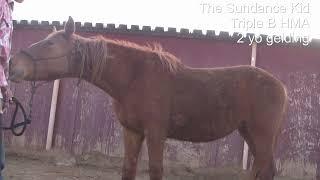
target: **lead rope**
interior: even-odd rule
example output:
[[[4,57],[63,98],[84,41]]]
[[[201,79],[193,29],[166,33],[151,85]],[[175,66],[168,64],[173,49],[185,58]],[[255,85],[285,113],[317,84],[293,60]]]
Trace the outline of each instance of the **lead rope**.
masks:
[[[30,86],[31,86],[31,90],[30,91],[31,95],[28,103],[29,107],[29,112],[27,118],[27,119],[31,121],[32,117],[32,112],[33,102],[34,96],[38,87],[43,86],[43,85],[48,83],[50,81],[47,81],[40,83],[37,85],[36,86],[36,81],[31,81]]]
[[[12,117],[11,123],[9,127],[2,127],[2,129],[7,130],[11,130],[12,133],[16,136],[21,136],[25,131],[27,127],[27,125],[31,123],[32,115],[32,111],[33,101],[34,95],[38,86],[36,86],[35,81],[34,81],[30,83],[31,87],[31,91],[30,89],[31,95],[29,101],[29,112],[27,116],[27,114],[21,103],[16,99],[18,98],[13,97],[13,99],[12,99],[16,106]],[[16,123],[16,118],[19,108],[21,109],[23,117],[23,121],[19,123]],[[20,131],[16,129],[20,127],[22,126],[22,128]]]
[[[32,111],[34,95],[35,95],[36,91],[37,88],[43,85],[48,82],[41,83],[37,85],[36,85],[35,81],[33,81],[30,83],[31,87],[31,91],[30,89],[31,95],[28,103],[29,107],[29,112],[27,116],[27,114],[21,103],[14,97],[12,99],[16,106],[12,117],[11,123],[9,127],[6,127],[0,126],[3,130],[11,130],[12,133],[16,136],[20,136],[25,132],[27,125],[31,123],[32,117]],[[19,109],[19,107],[22,112],[23,117],[23,121],[18,123],[16,123],[16,117]],[[22,126],[22,129],[18,131],[17,128]]]
[[[37,85],[36,87],[36,83],[37,82],[33,81],[30,83],[31,89],[30,91],[31,95],[29,101],[29,112],[27,117],[31,122],[32,116],[32,110],[33,104],[34,94],[36,93]]]

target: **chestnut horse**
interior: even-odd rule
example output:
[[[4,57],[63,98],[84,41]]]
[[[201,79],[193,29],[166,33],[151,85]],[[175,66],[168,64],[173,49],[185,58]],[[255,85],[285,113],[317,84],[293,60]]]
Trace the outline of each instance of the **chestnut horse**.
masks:
[[[253,169],[250,178],[252,180],[273,180],[275,168],[273,155],[287,105],[287,97],[286,90],[283,84],[269,73],[259,68],[248,66],[242,66],[219,68],[192,68],[185,65],[173,55],[162,50],[160,46],[151,47],[141,46],[129,42],[112,40],[101,37],[85,38],[75,34],[75,25],[73,20],[70,16],[64,29],[59,31],[55,30],[44,39],[19,52],[11,59],[10,70],[10,79],[17,82],[24,80],[51,80],[68,77],[79,78],[83,79],[102,89],[114,99],[114,106],[119,121],[123,128],[125,153],[122,174],[122,180],[135,180],[137,162],[142,143],[146,140],[149,158],[149,172],[151,180],[161,180],[163,176],[163,155],[164,143],[167,138],[185,141],[198,142],[209,142],[226,136],[237,129],[247,142],[254,157]]]

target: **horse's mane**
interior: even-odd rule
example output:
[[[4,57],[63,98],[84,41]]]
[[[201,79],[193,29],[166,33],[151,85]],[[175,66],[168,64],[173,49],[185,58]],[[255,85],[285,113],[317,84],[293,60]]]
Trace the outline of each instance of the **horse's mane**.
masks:
[[[172,54],[164,50],[160,44],[156,43],[144,45],[139,45],[135,43],[127,41],[121,40],[114,40],[105,38],[101,36],[90,37],[90,43],[82,47],[80,51],[83,57],[87,59],[89,55],[92,62],[91,68],[92,74],[93,79],[100,76],[107,62],[108,57],[110,57],[113,55],[108,54],[107,48],[108,44],[116,45],[117,46],[132,49],[139,51],[143,53],[147,53],[155,55],[154,58],[147,58],[141,60],[152,60],[156,61],[160,68],[165,71],[170,73],[174,73],[178,71],[183,65],[181,61],[176,57]]]

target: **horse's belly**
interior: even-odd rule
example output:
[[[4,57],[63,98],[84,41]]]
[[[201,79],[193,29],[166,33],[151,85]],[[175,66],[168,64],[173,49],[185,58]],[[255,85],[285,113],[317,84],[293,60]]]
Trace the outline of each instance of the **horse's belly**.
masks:
[[[168,138],[169,138],[186,141],[195,142],[206,142],[215,140],[223,137],[226,136],[232,132],[236,129],[236,125],[234,123],[231,125],[224,120],[202,119],[193,120],[183,119],[178,117],[177,119],[171,119],[170,128],[169,127]]]

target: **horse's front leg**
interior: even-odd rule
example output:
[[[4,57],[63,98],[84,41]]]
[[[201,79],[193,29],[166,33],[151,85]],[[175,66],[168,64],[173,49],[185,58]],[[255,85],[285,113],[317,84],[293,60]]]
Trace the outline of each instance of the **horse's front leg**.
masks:
[[[165,137],[164,133],[159,132],[159,127],[157,127],[150,129],[146,134],[146,140],[148,149],[149,163],[149,170],[150,180],[162,180],[163,172],[163,154],[165,139]]]
[[[136,133],[126,128],[123,128],[124,142],[125,151],[124,162],[122,172],[122,180],[134,180],[136,175],[137,164],[139,153],[141,149],[142,143],[144,139],[144,136]]]

